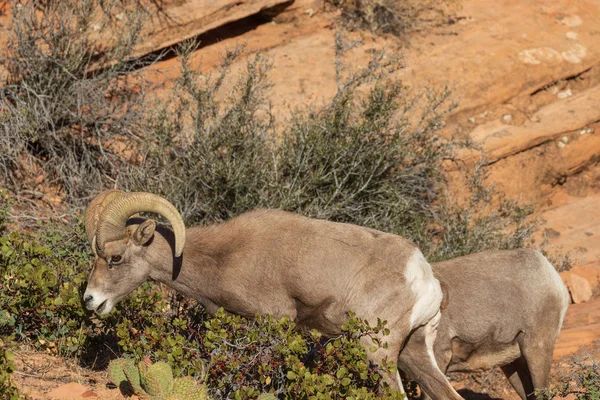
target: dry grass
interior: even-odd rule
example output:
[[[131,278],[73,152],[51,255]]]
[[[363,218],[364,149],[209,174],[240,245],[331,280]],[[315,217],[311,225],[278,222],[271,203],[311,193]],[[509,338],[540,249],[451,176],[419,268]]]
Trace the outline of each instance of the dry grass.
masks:
[[[390,34],[401,37],[411,32],[446,23],[450,21],[460,5],[458,0],[336,0],[325,0],[325,2],[341,10],[341,17],[344,26],[349,29],[367,29],[377,34]]]

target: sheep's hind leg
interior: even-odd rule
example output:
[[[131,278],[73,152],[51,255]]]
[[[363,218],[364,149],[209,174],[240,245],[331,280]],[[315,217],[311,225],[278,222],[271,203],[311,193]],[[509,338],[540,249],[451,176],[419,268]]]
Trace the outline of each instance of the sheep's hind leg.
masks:
[[[404,336],[397,331],[392,330],[390,336],[379,336],[380,341],[387,343],[387,348],[380,347],[374,352],[370,349],[373,345],[372,338],[368,336],[361,337],[361,343],[366,350],[367,354],[367,361],[376,366],[380,366],[385,362],[389,363],[397,361],[398,355],[403,341],[398,339],[399,338],[407,337],[405,333]],[[396,373],[392,375],[388,374],[382,374],[383,381],[388,384],[391,388],[399,391],[404,394],[405,392],[399,372],[397,370]]]
[[[550,375],[551,366],[556,336],[554,333],[536,332],[536,334],[525,334],[519,338],[519,344],[524,358],[525,358],[529,371],[533,390],[527,391],[528,399],[536,399],[534,391],[540,389],[547,387]]]
[[[534,391],[526,360],[522,355],[519,358],[501,368],[510,383],[522,400],[527,400],[527,394]]]
[[[419,385],[425,394],[424,399],[428,396],[436,400],[463,400],[463,398],[456,392],[438,366],[434,354],[433,346],[437,331],[437,327],[440,317],[439,312],[428,324],[414,331],[403,349],[399,360],[401,369],[410,375]]]

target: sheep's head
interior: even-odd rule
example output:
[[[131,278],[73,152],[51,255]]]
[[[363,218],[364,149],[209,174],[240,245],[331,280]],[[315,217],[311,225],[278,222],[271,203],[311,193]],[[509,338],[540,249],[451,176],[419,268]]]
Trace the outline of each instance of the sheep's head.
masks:
[[[173,205],[163,198],[149,193],[127,193],[116,190],[108,190],[98,195],[89,205],[85,215],[86,233],[95,256],[94,265],[89,277],[87,287],[83,297],[86,308],[104,314],[110,313],[117,303],[149,278],[152,266],[145,255],[155,236],[156,223],[152,220],[143,220],[140,224],[126,225],[132,215],[142,212],[153,212],[163,215],[170,222],[174,232],[175,241],[174,256],[181,257],[185,238],[185,228],[182,218]]]

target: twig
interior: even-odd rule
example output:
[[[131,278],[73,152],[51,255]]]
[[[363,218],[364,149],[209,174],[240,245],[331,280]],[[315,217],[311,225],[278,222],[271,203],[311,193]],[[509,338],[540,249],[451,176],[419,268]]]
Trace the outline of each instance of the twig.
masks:
[[[26,373],[19,371],[16,370],[12,372],[15,374],[18,374],[24,376],[39,378],[44,378],[45,374],[45,373],[42,375],[36,374],[32,374]]]
[[[45,217],[36,217],[28,215],[18,215],[8,214],[8,215],[11,219],[26,220],[33,220],[38,221],[47,220],[60,219],[64,218],[69,217],[72,215],[70,214],[64,214],[56,215]]]

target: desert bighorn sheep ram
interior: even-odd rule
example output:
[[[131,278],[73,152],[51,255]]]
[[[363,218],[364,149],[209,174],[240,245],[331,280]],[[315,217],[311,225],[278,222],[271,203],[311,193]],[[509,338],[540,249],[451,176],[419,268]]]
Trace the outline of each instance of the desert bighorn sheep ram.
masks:
[[[289,316],[302,325],[314,328],[328,336],[338,335],[349,310],[373,323],[377,317],[387,321],[390,334],[384,338],[388,346],[375,352],[368,351],[370,361],[378,364],[385,359],[396,360],[403,344],[411,331],[436,320],[442,299],[442,290],[429,265],[418,248],[402,237],[354,225],[307,218],[296,214],[273,210],[252,211],[218,225],[186,229],[179,213],[167,200],[149,193],[126,193],[116,190],[102,192],[93,200],[85,213],[86,233],[96,256],[84,296],[85,307],[101,314],[109,313],[115,304],[148,279],[164,283],[175,290],[195,299],[211,313],[221,307],[232,313],[251,317],[257,314],[271,314],[277,317]],[[128,220],[133,215],[142,212],[155,212],[169,219],[173,231],[159,226],[151,219]],[[392,387],[402,390],[400,375],[385,378]],[[437,373],[445,380],[450,398],[459,398],[438,368]],[[417,382],[428,385],[417,376]]]
[[[534,398],[534,390],[547,387],[555,341],[560,330],[569,302],[569,294],[558,273],[541,253],[528,249],[489,251],[432,264],[433,273],[440,281],[444,294],[433,355],[442,372],[467,372],[500,367],[522,400]],[[430,339],[426,326],[416,330],[410,337],[400,355],[399,363],[402,370],[410,376],[416,377],[427,373],[428,364],[421,363],[423,358],[422,349],[423,343]],[[425,392],[435,398],[435,392],[429,393]]]

